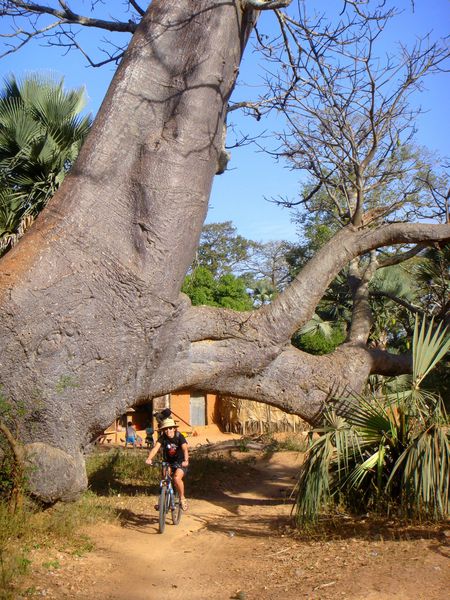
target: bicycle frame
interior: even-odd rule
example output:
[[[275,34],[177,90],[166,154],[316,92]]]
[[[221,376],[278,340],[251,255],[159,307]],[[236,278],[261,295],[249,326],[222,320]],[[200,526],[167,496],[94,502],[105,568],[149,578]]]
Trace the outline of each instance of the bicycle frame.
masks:
[[[178,496],[178,494],[174,487],[170,470],[170,465],[166,462],[161,462],[162,476],[160,483],[159,506],[159,532],[162,534],[165,528],[167,514],[171,509],[173,525],[177,525],[179,523],[181,516],[181,505]]]

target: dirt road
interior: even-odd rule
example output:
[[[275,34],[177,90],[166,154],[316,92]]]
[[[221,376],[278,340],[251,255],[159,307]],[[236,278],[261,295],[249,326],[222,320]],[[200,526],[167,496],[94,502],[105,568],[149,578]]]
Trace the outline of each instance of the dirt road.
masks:
[[[60,557],[60,567],[37,586],[41,594],[49,598],[64,598],[115,600],[258,600],[330,599],[343,598],[357,600],[445,600],[450,589],[448,528],[390,528],[389,524],[377,526],[364,520],[346,522],[334,533],[313,538],[292,531],[289,526],[290,505],[285,499],[291,488],[301,458],[297,453],[279,453],[268,459],[260,459],[249,470],[249,479],[235,483],[231,480],[227,486],[206,500],[191,499],[189,509],[177,527],[168,524],[163,535],[158,534],[157,512],[146,502],[124,515],[125,526],[105,524],[89,529],[88,534],[95,542],[95,550],[79,558]]]

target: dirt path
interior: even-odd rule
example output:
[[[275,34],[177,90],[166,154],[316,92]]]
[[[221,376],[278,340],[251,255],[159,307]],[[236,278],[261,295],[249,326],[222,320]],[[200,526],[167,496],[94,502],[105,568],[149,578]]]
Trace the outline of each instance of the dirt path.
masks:
[[[388,525],[376,529],[363,520],[341,527],[335,538],[306,538],[288,528],[290,507],[285,498],[292,485],[301,458],[295,453],[278,453],[270,459],[258,460],[255,466],[261,477],[256,477],[253,468],[244,489],[230,482],[226,489],[207,500],[193,499],[179,526],[168,525],[163,535],[158,534],[157,513],[146,501],[140,510],[130,511],[123,526],[104,524],[88,531],[95,542],[95,550],[79,558],[61,559],[60,568],[49,574],[40,589],[47,598],[64,598],[115,600],[227,600],[234,597],[243,600],[282,600],[344,598],[357,600],[445,600],[450,586],[448,532],[445,528],[390,530]]]

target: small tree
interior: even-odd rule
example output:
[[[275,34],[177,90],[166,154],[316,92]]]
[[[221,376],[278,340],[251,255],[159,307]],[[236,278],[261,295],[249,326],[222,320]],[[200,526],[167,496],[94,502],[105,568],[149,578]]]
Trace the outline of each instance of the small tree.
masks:
[[[202,229],[198,250],[193,264],[193,268],[199,267],[206,267],[214,277],[219,277],[223,275],[232,273],[237,274],[245,273],[248,269],[248,264],[251,257],[255,251],[259,246],[256,242],[249,240],[238,234],[236,228],[230,220],[225,222],[205,224]]]
[[[240,311],[252,309],[252,301],[246,290],[245,284],[244,280],[230,273],[225,274],[217,278],[205,267],[199,266],[191,274],[187,275],[181,291],[188,295],[193,305],[198,306],[203,305],[228,308]]]
[[[9,510],[12,514],[21,506],[25,481],[25,451],[18,439],[18,435],[14,433],[9,423],[13,421],[11,407],[0,391],[0,499],[7,499]]]

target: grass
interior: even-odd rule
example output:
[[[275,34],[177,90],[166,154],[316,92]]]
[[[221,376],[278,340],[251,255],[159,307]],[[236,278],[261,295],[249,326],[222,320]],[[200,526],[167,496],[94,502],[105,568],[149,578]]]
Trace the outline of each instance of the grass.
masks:
[[[120,449],[113,449],[106,453],[97,453],[92,455],[87,462],[87,468],[90,491],[100,496],[121,496],[121,497],[157,495],[159,488],[160,472],[158,468],[146,466],[144,462],[146,454],[138,451],[124,451]],[[222,485],[230,478],[231,472],[236,480],[249,475],[249,462],[253,461],[252,457],[245,461],[237,460],[221,455],[197,455],[192,451],[190,458],[189,470],[186,480],[187,492],[189,496],[200,497],[207,495],[213,486]]]
[[[58,561],[50,556],[57,550],[76,556],[82,556],[93,549],[93,543],[83,532],[83,528],[88,524],[117,519],[116,509],[88,490],[77,502],[68,504],[60,503],[45,510],[27,498],[23,507],[15,515],[11,515],[5,502],[0,501],[0,600],[11,600],[17,597],[17,583],[33,569],[32,557],[35,551],[43,550],[51,558],[41,566],[53,571],[59,567]],[[28,596],[34,595],[29,591]]]
[[[264,437],[262,440],[265,444],[265,452],[269,454],[277,452],[306,452],[308,448],[308,438],[305,434],[300,435],[293,433],[291,433],[282,438],[276,438],[269,435]]]
[[[86,465],[89,484],[89,489],[94,493],[101,496],[106,496],[122,494],[128,495],[153,494],[157,492],[160,474],[158,469],[145,465],[146,452],[136,451],[125,451],[121,449],[111,449],[108,453],[100,452],[92,454],[88,459]]]

